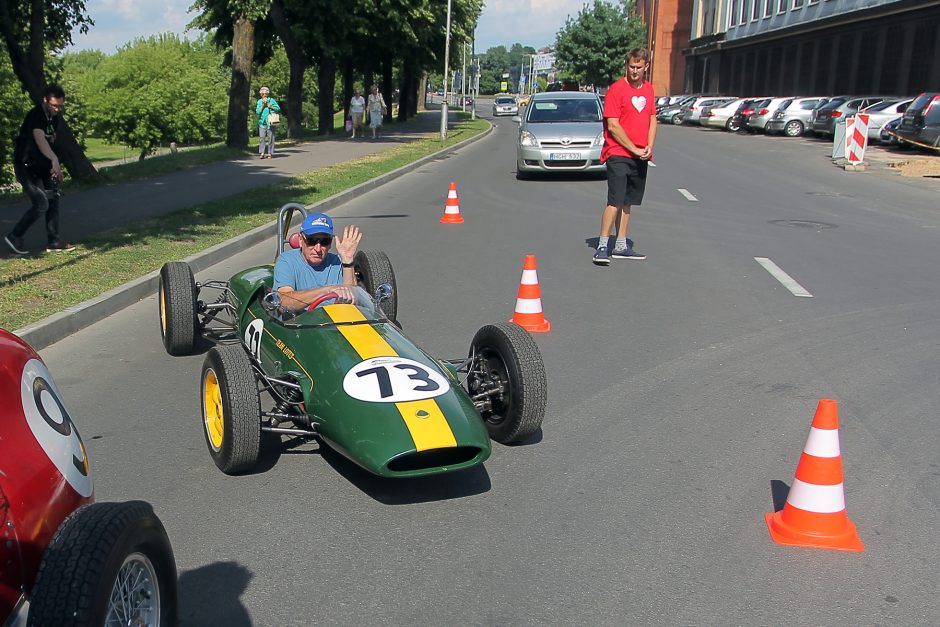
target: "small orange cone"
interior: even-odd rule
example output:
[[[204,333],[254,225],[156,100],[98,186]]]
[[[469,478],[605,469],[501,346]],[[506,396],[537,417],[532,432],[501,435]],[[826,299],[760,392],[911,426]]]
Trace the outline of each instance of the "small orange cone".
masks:
[[[464,221],[460,213],[459,203],[457,194],[456,183],[450,182],[444,213],[440,220],[441,223],[450,223],[454,224],[463,223]]]
[[[848,519],[845,508],[842,462],[839,442],[837,405],[835,400],[821,399],[819,404],[783,510],[765,515],[771,537],[777,544],[862,552],[864,547],[857,533],[855,525]]]
[[[540,293],[540,288],[537,276],[535,255],[530,254],[525,257],[524,266],[513,317],[510,321],[524,328],[530,332],[548,332],[551,328],[551,324],[543,315]]]

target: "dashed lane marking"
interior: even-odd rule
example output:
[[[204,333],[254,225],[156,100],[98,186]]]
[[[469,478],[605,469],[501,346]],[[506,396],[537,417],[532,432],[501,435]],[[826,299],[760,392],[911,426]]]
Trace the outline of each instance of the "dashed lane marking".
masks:
[[[814,296],[772,261],[768,258],[760,257],[753,258],[795,296],[800,297],[811,298]]]
[[[698,199],[687,190],[685,189],[679,188],[678,191],[688,200],[692,202],[698,202]]]

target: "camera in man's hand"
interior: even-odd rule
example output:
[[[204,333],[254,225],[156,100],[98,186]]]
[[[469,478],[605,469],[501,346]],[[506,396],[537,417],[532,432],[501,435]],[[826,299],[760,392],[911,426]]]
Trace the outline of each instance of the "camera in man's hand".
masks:
[[[54,200],[58,198],[62,195],[58,178],[56,176],[52,176],[48,185],[45,189],[45,195],[48,200]]]

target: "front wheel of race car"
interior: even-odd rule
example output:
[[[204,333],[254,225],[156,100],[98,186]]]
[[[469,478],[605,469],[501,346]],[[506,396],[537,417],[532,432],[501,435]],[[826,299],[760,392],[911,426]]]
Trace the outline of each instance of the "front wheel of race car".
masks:
[[[173,552],[164,527],[148,503],[135,501],[122,503],[95,503],[78,509],[63,522],[45,551],[30,598],[30,605],[27,626],[89,627],[107,625],[171,626],[177,624],[177,573]]]
[[[219,469],[226,474],[234,474],[250,470],[256,465],[260,450],[261,429],[260,414],[261,410],[256,380],[246,353],[240,344],[221,344],[210,349],[204,361],[201,379],[201,387],[203,430],[210,455]]]
[[[167,262],[161,269],[158,296],[159,315],[161,335],[166,351],[175,356],[191,353],[194,349],[196,337],[196,288],[193,273],[188,264],[183,262]]]
[[[377,287],[385,283],[392,284],[392,295],[387,299],[382,301],[380,307],[387,317],[393,322],[397,320],[397,307],[398,297],[396,280],[390,261],[384,252],[375,250],[360,250],[354,258],[354,267],[357,279],[362,286],[370,295],[374,295]]]
[[[492,439],[504,444],[516,442],[535,432],[540,428],[545,410],[547,385],[544,365],[537,345],[527,331],[512,322],[483,326],[472,339],[471,354],[477,356],[467,379],[468,394],[473,398],[488,397],[491,405],[480,412],[488,432]]]

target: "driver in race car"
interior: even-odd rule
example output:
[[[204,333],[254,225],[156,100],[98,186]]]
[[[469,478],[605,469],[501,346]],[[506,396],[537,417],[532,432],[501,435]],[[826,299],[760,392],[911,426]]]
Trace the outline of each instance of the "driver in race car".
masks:
[[[357,285],[353,262],[362,237],[361,231],[354,225],[346,225],[342,239],[336,238],[336,253],[330,252],[334,237],[334,225],[331,217],[322,213],[314,213],[305,218],[300,229],[301,243],[299,249],[291,249],[279,255],[274,266],[273,288],[280,296],[282,306],[292,310],[301,310],[321,296],[334,291],[337,295],[336,302],[345,303],[355,302],[352,288]]]

